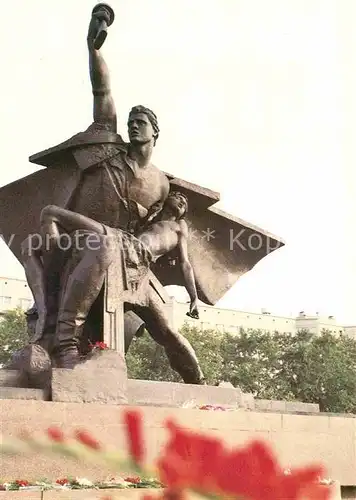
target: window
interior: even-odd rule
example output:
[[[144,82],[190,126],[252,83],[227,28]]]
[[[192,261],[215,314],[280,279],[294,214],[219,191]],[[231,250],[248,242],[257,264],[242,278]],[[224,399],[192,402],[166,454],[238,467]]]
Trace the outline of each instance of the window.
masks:
[[[26,310],[30,308],[32,300],[25,298],[21,298],[19,302],[20,308]]]
[[[7,296],[0,296],[0,305],[10,305],[11,303],[11,297]]]

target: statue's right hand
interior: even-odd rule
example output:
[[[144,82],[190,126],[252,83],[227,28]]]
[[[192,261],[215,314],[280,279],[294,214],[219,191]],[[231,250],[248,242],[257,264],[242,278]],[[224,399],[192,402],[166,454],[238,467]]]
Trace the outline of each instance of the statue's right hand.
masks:
[[[87,37],[88,44],[91,48],[97,35],[100,23],[99,19],[94,15],[93,15],[89,24],[88,34]]]
[[[100,10],[97,12],[93,13],[90,21],[89,26],[87,38],[88,42],[89,45],[92,46],[97,35],[102,21],[107,21],[105,22],[109,23],[110,19],[109,15],[106,10],[102,9],[104,10]]]

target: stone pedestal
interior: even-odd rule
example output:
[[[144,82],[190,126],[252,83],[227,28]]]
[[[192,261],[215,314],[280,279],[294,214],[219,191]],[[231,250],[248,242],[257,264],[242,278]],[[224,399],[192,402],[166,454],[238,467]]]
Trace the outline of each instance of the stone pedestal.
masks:
[[[27,389],[36,389],[44,392],[46,399],[48,399],[50,393],[50,389],[52,366],[51,360],[46,350],[39,345],[35,344],[30,344],[20,349],[13,354],[11,361],[8,366],[9,370],[2,370],[2,374],[0,374],[0,387],[17,387]],[[31,399],[29,391],[27,391],[28,399]]]
[[[122,404],[127,404],[128,400],[127,395],[127,370],[124,356],[122,353],[111,351],[99,351],[92,354],[83,362],[79,364],[73,369],[64,369],[54,368],[52,372],[52,402],[99,403]]]
[[[344,498],[354,499],[356,460],[356,420],[353,415],[343,416],[331,414],[300,415],[289,413],[274,413],[242,410],[230,411],[208,411],[186,408],[175,408],[142,406],[138,408],[144,419],[144,434],[146,446],[147,464],[154,464],[169,436],[164,422],[172,418],[178,425],[221,438],[230,447],[241,447],[256,439],[269,443],[283,468],[293,468],[314,464],[323,464],[326,469],[325,477],[337,479],[345,493]],[[41,437],[47,428],[53,426],[61,428],[67,436],[73,436],[77,429],[85,429],[98,439],[106,451],[119,450],[123,458],[127,452],[126,428],[123,422],[123,416],[127,406],[115,404],[82,403],[9,400],[1,399],[0,403],[1,425],[2,434],[7,437],[16,436],[22,430]],[[104,481],[111,473],[106,465],[88,462],[82,463],[57,455],[43,455],[35,453],[31,456],[24,454],[15,458],[5,454],[0,462],[0,477],[11,479],[19,478],[36,481],[43,476],[52,481],[64,477],[85,477],[91,481]],[[112,471],[113,475],[125,475],[126,470]],[[336,486],[332,500],[340,500]],[[48,499],[56,498],[49,495]],[[0,499],[4,498],[0,492]]]

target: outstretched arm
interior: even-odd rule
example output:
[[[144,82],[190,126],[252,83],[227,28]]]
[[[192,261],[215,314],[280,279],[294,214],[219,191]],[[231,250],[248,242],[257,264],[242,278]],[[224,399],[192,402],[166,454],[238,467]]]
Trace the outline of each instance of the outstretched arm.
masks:
[[[197,303],[198,300],[194,274],[194,272],[188,257],[188,235],[189,237],[188,228],[186,223],[183,219],[180,223],[181,231],[179,237],[178,249],[179,253],[179,259],[184,279],[185,285],[191,301],[190,308],[190,315],[197,319],[199,318],[198,314]]]
[[[89,59],[90,77],[94,99],[93,116],[94,122],[107,125],[110,130],[116,132],[117,128],[117,123],[115,106],[111,92],[110,83],[109,71],[104,59],[99,50],[94,49],[94,42],[101,21],[105,19],[105,12],[99,12],[93,15],[89,27],[87,39],[89,54]]]

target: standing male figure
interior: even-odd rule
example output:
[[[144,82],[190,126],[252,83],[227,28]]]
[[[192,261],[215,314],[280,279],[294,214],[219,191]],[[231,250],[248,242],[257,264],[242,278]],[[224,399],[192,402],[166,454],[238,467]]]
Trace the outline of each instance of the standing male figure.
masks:
[[[142,106],[136,106],[131,110],[128,121],[129,143],[125,143],[117,133],[116,112],[111,93],[108,69],[99,51],[94,48],[94,42],[100,22],[106,15],[104,11],[92,16],[88,34],[90,73],[94,98],[94,121],[87,131],[93,135],[106,133],[115,139],[87,146],[84,152],[88,161],[82,170],[81,179],[66,208],[73,212],[86,216],[101,224],[131,232],[140,226],[142,221],[147,223],[159,213],[169,192],[169,183],[167,177],[151,163],[152,151],[158,137],[159,131],[156,115],[150,110]],[[56,358],[60,367],[73,367],[78,360],[78,351],[75,339],[76,330],[80,328],[90,305],[101,289],[103,273],[114,257],[110,241],[105,242],[107,235],[100,234],[103,250],[82,248],[77,256],[82,264],[73,261],[74,269],[71,261],[65,276],[53,252],[44,252],[42,256],[44,267],[41,279],[40,266],[27,266],[31,241],[23,243],[24,262],[30,287],[34,293],[40,316],[39,325],[43,325],[43,331],[36,331],[36,338],[56,336],[58,351]],[[160,300],[155,291],[150,289],[147,306],[137,312],[152,332],[157,331],[170,359],[172,368],[178,370],[187,383],[203,383],[204,378],[191,346],[184,339],[170,343],[172,334]],[[59,276],[62,281],[58,290]]]
[[[103,144],[99,143],[78,150],[88,167],[82,169],[80,182],[69,200],[66,208],[113,227],[133,232],[142,219],[152,219],[160,210],[169,192],[169,182],[165,174],[151,163],[152,152],[159,135],[159,128],[156,115],[149,109],[143,106],[133,106],[128,119],[128,132],[130,143],[125,143],[117,133],[117,116],[110,85],[109,71],[100,51],[95,49],[94,42],[102,20],[108,21],[106,10],[102,9],[93,14],[89,26],[87,41],[89,56],[89,65],[93,96],[93,122],[87,130],[93,136],[106,134],[110,140]],[[39,325],[43,325],[37,335],[53,336],[55,331],[60,288],[65,290],[68,282],[63,282],[63,267],[58,254],[44,263],[46,278],[46,286],[36,286],[33,280],[32,292],[36,287],[35,297],[39,314]],[[88,291],[89,296],[96,293],[93,279],[93,289]]]

